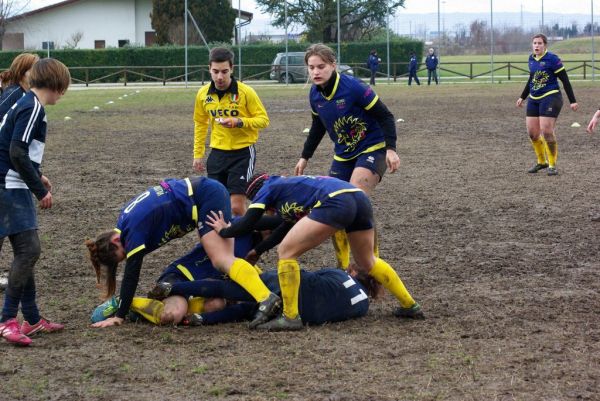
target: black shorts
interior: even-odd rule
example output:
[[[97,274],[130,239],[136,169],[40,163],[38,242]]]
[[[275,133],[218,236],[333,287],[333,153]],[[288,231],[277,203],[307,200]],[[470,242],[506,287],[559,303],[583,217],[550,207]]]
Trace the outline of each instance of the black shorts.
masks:
[[[563,105],[562,95],[559,93],[555,93],[544,97],[540,99],[533,99],[530,97],[528,98],[527,102],[526,117],[548,117],[557,118],[560,113],[561,109]]]
[[[225,186],[230,194],[245,194],[247,183],[254,173],[255,161],[255,149],[253,145],[243,149],[228,151],[216,149],[212,149],[207,160],[207,176],[220,182]]]

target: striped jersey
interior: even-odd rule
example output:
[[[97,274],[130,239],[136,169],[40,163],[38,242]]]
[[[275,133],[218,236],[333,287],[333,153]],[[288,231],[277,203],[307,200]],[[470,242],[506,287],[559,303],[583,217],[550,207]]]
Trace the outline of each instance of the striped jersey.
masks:
[[[315,176],[294,176],[290,177],[276,176],[270,176],[265,182],[254,198],[252,203],[248,208],[256,208],[268,210],[274,210],[280,217],[289,222],[296,222],[309,213],[315,207],[316,207],[329,197],[333,197],[340,193],[349,192],[355,192],[362,191],[351,184],[333,177]]]
[[[559,57],[553,53],[546,51],[539,59],[532,54],[529,57],[529,69],[532,76],[530,84],[530,92],[529,96],[533,99],[539,99],[552,94],[560,92],[560,88],[556,74],[565,69]]]
[[[25,91],[19,84],[11,85],[5,89],[0,97],[0,121],[11,108],[19,99],[25,95]]]
[[[318,89],[317,85],[312,86],[309,97],[312,113],[320,118],[334,144],[334,159],[341,161],[354,159],[361,154],[373,151],[378,149],[385,148],[385,139],[383,131],[378,122],[367,113],[377,102],[379,98],[372,88],[356,78],[343,74],[336,74],[335,83],[331,93],[328,97]]]
[[[10,159],[9,149],[12,141],[24,142],[28,147],[30,159],[35,169],[39,171],[44,152],[47,130],[47,120],[44,108],[36,96],[33,92],[28,92],[15,103],[4,117],[0,126],[0,187],[7,189],[29,189],[16,170]]]

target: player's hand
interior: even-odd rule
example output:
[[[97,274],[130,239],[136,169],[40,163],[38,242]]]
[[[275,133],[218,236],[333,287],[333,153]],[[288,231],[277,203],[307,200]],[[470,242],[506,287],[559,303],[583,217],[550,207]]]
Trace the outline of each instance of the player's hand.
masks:
[[[52,185],[48,178],[45,176],[43,175],[40,177],[43,184],[47,191],[51,192],[52,188]]]
[[[199,172],[203,172],[205,171],[205,167],[203,162],[201,158],[195,158],[193,161],[193,167],[194,171]]]
[[[300,175],[304,175],[303,174],[308,162],[308,160],[303,158],[300,158],[296,165],[294,169],[294,173],[296,176]]]
[[[228,118],[224,118],[216,119],[216,122],[223,126],[227,128],[235,128],[240,120],[239,118],[235,117],[226,117]]]
[[[101,328],[113,326],[117,326],[121,325],[124,321],[124,320],[125,319],[114,316],[105,320],[92,324],[91,327],[97,328]]]
[[[387,149],[386,154],[386,162],[389,173],[393,173],[397,171],[400,166],[400,159],[396,151],[395,151],[391,149]]]
[[[524,99],[520,98],[518,98],[516,102],[516,107],[522,107]]]
[[[260,257],[256,252],[254,249],[251,249],[247,254],[244,259],[249,263],[252,265],[256,265]]]
[[[206,219],[206,224],[212,228],[218,234],[221,230],[230,226],[231,224],[225,221],[223,216],[223,212],[221,210],[217,213],[211,210],[210,215],[206,215],[207,221]]]
[[[571,110],[575,112],[577,111],[579,106],[578,105],[577,103],[571,103],[570,106]]]
[[[42,209],[48,209],[52,207],[52,195],[49,191],[39,202],[41,210]]]
[[[587,132],[592,135],[600,119],[600,110],[598,110],[594,115],[590,121],[587,127]]]

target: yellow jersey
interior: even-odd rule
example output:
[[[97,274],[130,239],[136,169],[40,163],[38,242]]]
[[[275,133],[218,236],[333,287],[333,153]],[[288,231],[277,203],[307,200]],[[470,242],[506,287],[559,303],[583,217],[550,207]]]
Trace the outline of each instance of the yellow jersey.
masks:
[[[259,130],[265,128],[269,125],[269,119],[261,100],[253,89],[247,85],[232,78],[232,83],[228,90],[226,90],[220,99],[213,82],[200,88],[197,94],[195,102],[194,119],[195,126],[194,133],[194,159],[202,158],[205,153],[206,138],[210,126],[210,147],[222,150],[238,150],[257,143]],[[239,117],[244,125],[240,128],[227,128],[216,122],[217,118]]]

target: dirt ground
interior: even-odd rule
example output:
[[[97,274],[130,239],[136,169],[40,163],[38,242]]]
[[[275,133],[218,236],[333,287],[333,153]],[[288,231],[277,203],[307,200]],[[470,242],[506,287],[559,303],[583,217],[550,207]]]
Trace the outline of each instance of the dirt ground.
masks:
[[[99,301],[92,270],[84,255],[83,240],[114,226],[121,205],[164,177],[183,177],[191,174],[193,90],[159,90],[71,91],[59,105],[49,109],[50,129],[43,170],[55,185],[55,207],[39,214],[43,253],[36,267],[39,303],[44,316],[67,324],[65,332],[35,337],[33,346],[22,350],[0,341],[0,400],[332,400],[600,400],[600,224],[590,218],[600,211],[598,202],[600,179],[600,134],[590,137],[583,128],[597,107],[600,87],[574,85],[582,109],[577,113],[564,109],[558,123],[559,151],[559,177],[525,173],[535,160],[524,127],[524,111],[514,107],[522,85],[443,85],[435,87],[376,86],[377,91],[398,119],[401,172],[386,176],[372,198],[380,232],[381,255],[395,267],[428,316],[424,321],[399,321],[390,314],[395,302],[391,296],[372,304],[367,318],[310,328],[298,333],[265,333],[249,331],[243,323],[193,328],[130,324],[101,330],[89,328],[89,313]],[[257,149],[258,169],[291,174],[298,158],[310,120],[305,88],[258,89],[269,112],[272,125],[262,133]],[[141,295],[149,289],[163,267],[192,247],[194,237],[174,241],[146,258],[138,291]],[[335,264],[330,243],[302,257],[303,267],[314,269]],[[307,174],[326,174],[332,146],[326,138],[309,164]],[[0,257],[0,273],[7,270],[13,254],[6,243]],[[273,251],[265,259],[265,266],[275,266]],[[582,128],[569,127],[576,120]],[[129,100],[116,100],[125,93]]]

